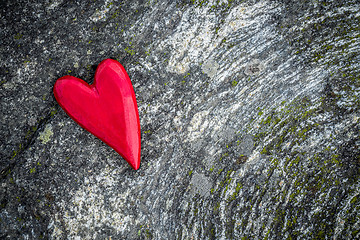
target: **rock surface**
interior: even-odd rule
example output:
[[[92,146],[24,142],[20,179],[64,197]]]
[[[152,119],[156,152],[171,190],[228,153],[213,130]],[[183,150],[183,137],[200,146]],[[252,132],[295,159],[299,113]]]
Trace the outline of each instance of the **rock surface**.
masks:
[[[0,164],[1,170],[0,207],[0,238],[5,239],[353,239],[360,238],[360,198],[359,194],[360,140],[360,5],[357,0],[246,1],[164,1],[158,0],[140,1],[55,1],[4,1],[0,3],[0,64]],[[57,104],[52,94],[52,88],[57,78],[67,75],[79,77],[90,83],[97,65],[105,58],[114,58],[124,65],[133,83],[138,103],[142,132],[142,156],[140,169],[135,171],[112,149],[74,123]]]

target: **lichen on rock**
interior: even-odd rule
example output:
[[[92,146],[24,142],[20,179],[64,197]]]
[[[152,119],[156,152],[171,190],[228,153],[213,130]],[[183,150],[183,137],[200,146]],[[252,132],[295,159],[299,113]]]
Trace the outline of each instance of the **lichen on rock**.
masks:
[[[53,135],[54,134],[52,130],[52,126],[49,124],[48,123],[45,127],[45,128],[39,135],[39,140],[40,140],[42,144],[44,144],[48,143],[51,139]]]

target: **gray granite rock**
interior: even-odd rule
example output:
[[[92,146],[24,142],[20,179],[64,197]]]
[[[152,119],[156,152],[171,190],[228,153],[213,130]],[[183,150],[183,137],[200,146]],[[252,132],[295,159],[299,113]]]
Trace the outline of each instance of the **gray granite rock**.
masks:
[[[331,1],[239,1],[159,1],[68,1],[4,1],[0,3],[0,122],[0,165],[1,177],[0,200],[0,238],[5,239],[353,239],[360,238],[359,190],[360,144],[360,5],[357,0]],[[52,88],[57,78],[71,74],[91,83],[97,66],[104,58],[114,58],[124,65],[132,81],[138,102],[142,137],[141,168],[136,172],[112,149],[73,122],[57,104],[52,94]]]

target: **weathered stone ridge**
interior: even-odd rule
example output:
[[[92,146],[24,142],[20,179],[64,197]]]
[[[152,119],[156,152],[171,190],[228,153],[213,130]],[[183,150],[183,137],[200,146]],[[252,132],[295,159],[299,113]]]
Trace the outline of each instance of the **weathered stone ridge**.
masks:
[[[5,239],[360,239],[360,179],[360,3],[355,0],[257,1],[247,0],[110,1],[70,1],[56,0],[43,2],[5,1],[0,3],[0,78],[0,238]],[[96,66],[105,58],[116,58],[126,69],[132,81],[138,102],[142,139],[141,169],[135,171],[111,148],[73,122],[57,104],[52,94],[52,87],[59,77],[71,75],[92,83]]]

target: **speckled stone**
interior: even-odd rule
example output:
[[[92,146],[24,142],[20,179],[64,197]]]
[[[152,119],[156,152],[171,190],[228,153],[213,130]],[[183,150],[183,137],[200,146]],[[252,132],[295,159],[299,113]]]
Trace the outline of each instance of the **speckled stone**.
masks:
[[[360,238],[360,170],[360,5],[357,0],[335,1],[280,1],[253,0],[215,1],[154,1],[70,1],[57,0],[53,1],[1,1],[0,6],[0,177],[0,239],[355,239]],[[126,69],[132,81],[138,102],[142,139],[142,154],[140,170],[134,171],[116,152],[72,121],[57,104],[52,94],[52,88],[57,78],[67,75],[73,75],[91,83],[97,65],[105,58],[116,58]]]

